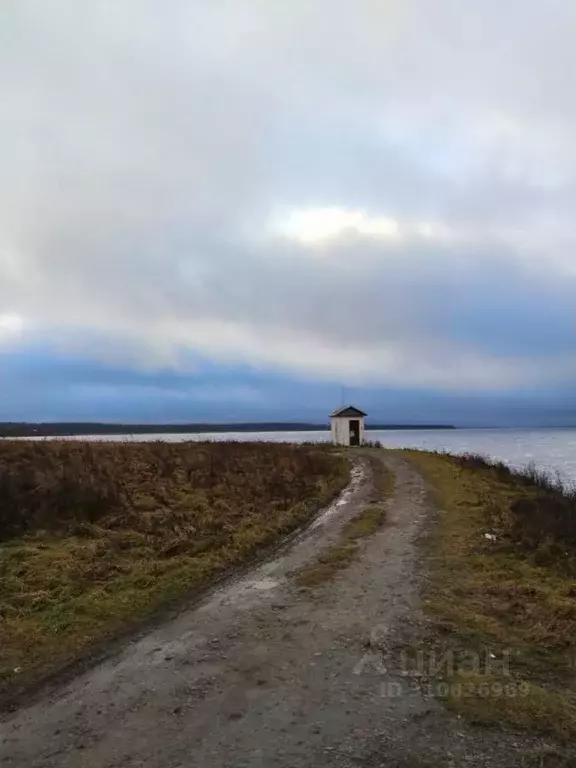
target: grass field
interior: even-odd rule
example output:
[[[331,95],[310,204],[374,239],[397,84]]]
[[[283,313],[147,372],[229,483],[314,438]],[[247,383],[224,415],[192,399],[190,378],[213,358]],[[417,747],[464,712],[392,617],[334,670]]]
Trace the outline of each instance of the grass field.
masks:
[[[1,441],[0,450],[0,694],[30,682],[82,654],[93,645],[149,615],[165,603],[196,591],[230,568],[251,560],[257,553],[308,520],[321,507],[329,502],[348,481],[348,462],[324,447],[261,443],[113,443]]]
[[[429,479],[440,512],[437,526],[429,541],[425,606],[433,621],[436,643],[456,661],[456,671],[444,680],[445,699],[449,707],[474,719],[489,723],[507,721],[515,725],[573,740],[576,733],[576,494],[533,469],[522,473],[512,472],[504,465],[473,456],[459,458],[416,452],[403,452]],[[477,654],[481,665],[470,664],[471,654]],[[510,653],[508,668],[502,663],[505,651]]]

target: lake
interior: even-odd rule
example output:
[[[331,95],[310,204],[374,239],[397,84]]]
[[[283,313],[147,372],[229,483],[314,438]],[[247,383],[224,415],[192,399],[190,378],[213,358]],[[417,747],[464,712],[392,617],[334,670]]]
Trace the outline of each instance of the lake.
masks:
[[[373,441],[378,440],[387,448],[414,448],[462,453],[466,452],[479,453],[501,460],[515,467],[523,467],[533,461],[538,467],[555,474],[559,472],[563,479],[576,483],[576,429],[461,429],[457,430],[431,430],[367,431],[366,438]],[[172,442],[207,440],[234,440],[251,441],[255,440],[280,442],[330,441],[330,434],[327,430],[314,432],[261,432],[142,435],[79,437],[77,439],[148,441],[160,440]]]

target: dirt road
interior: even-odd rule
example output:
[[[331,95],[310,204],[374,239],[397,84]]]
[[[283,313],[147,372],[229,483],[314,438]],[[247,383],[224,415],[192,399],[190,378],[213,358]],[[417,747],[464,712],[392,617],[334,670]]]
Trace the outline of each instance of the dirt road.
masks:
[[[22,768],[58,766],[62,768],[221,768],[395,766],[536,766],[546,745],[511,733],[473,728],[442,709],[427,692],[416,691],[400,673],[399,650],[418,637],[422,621],[419,609],[419,565],[418,536],[429,519],[424,481],[406,461],[383,453],[382,459],[396,474],[396,491],[388,503],[388,523],[363,543],[362,557],[327,583],[308,591],[297,588],[291,574],[337,540],[342,526],[368,504],[373,493],[369,463],[359,457],[350,484],[340,499],[276,558],[211,594],[200,604],[124,648],[123,652],[67,684],[64,688],[12,715],[1,724],[0,764]]]

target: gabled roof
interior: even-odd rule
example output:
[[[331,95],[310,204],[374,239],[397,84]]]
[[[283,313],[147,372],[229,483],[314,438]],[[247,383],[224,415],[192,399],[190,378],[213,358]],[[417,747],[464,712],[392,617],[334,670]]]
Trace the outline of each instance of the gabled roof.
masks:
[[[331,418],[334,417],[363,417],[367,416],[367,414],[355,407],[350,405],[346,405],[336,410],[330,414]]]

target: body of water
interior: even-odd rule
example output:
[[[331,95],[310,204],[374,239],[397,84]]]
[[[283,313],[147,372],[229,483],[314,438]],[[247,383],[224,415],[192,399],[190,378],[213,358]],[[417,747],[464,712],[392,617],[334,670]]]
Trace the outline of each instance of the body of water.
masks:
[[[505,462],[515,467],[523,467],[533,461],[538,467],[555,474],[559,472],[563,479],[576,484],[576,429],[462,429],[458,430],[431,430],[367,431],[366,438],[373,441],[379,440],[386,448],[410,448],[457,453],[480,453]],[[285,442],[330,441],[330,431],[308,432],[255,432],[225,433],[104,436],[80,436],[74,439],[148,441],[160,440],[174,442],[209,440],[228,440]]]

